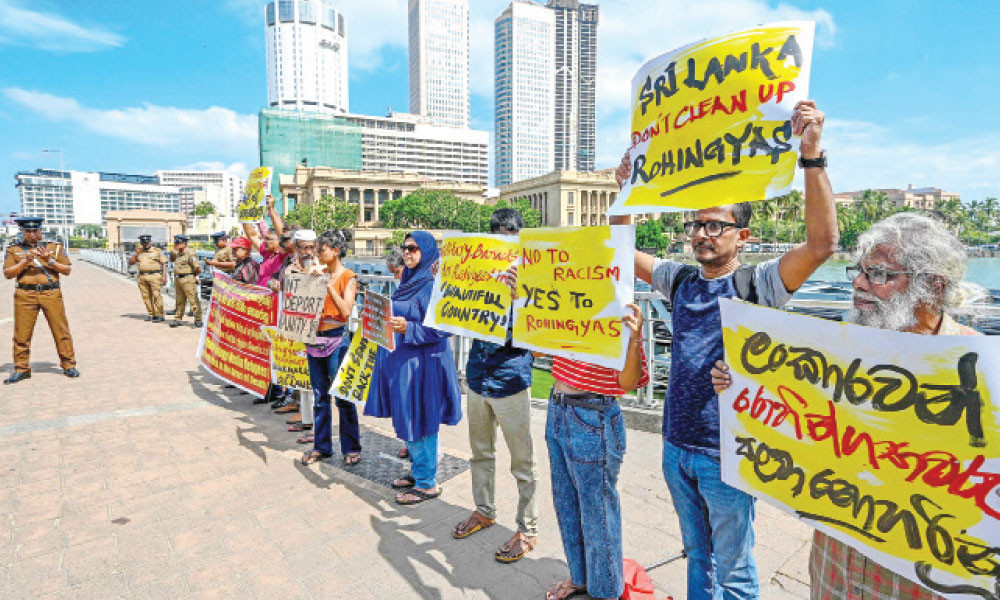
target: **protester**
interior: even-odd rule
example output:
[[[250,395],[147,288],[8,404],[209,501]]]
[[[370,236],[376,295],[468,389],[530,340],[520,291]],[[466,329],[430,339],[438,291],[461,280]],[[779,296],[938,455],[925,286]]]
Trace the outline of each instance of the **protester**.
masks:
[[[404,505],[415,504],[441,495],[436,479],[438,460],[438,433],[441,424],[456,425],[461,419],[461,392],[448,334],[423,325],[433,286],[432,266],[439,259],[439,251],[432,235],[425,231],[414,231],[406,237],[403,247],[404,269],[399,287],[392,296],[393,317],[390,322],[395,334],[395,349],[392,353],[379,348],[365,415],[391,418],[397,436],[406,442],[413,463],[411,474],[393,481],[393,487],[410,489],[397,495],[396,502]]]
[[[793,132],[800,137],[800,164],[805,170],[805,212],[806,240],[779,258],[753,266],[741,266],[738,253],[750,235],[751,205],[746,203],[699,210],[684,226],[701,269],[636,252],[635,275],[672,300],[672,327],[673,337],[670,378],[663,415],[663,471],[680,523],[685,551],[688,557],[687,596],[691,600],[759,598],[759,585],[753,554],[754,498],[721,482],[720,465],[718,396],[714,393],[709,370],[723,355],[718,298],[735,297],[761,305],[776,307],[785,304],[797,288],[835,251],[839,239],[835,206],[820,144],[825,116],[812,100],[797,103],[791,121]],[[619,183],[631,175],[627,155],[616,173]]]
[[[964,280],[968,259],[961,242],[941,224],[924,215],[907,212],[893,215],[875,224],[859,238],[855,265],[847,267],[848,276],[852,279],[853,307],[846,318],[849,322],[876,328],[931,335],[982,335],[972,328],[959,324],[949,312],[986,298],[987,291]],[[809,564],[811,600],[847,600],[853,598],[924,600],[944,600],[944,598],[870,560],[862,553],[819,531],[815,531]],[[725,391],[732,383],[728,365],[718,360],[710,373],[716,394]]]
[[[622,320],[629,339],[625,365],[621,371],[561,357],[553,357],[552,374],[555,381],[550,393],[545,435],[549,454],[553,501],[571,578],[555,583],[546,594],[548,600],[560,600],[585,592],[595,599],[617,599],[623,594],[624,588],[620,498],[617,489],[617,480],[626,448],[625,427],[618,398],[647,383],[649,377],[642,348],[641,326],[643,319],[638,305],[628,304],[630,312]]]
[[[327,274],[329,280],[315,343],[307,345],[307,357],[314,399],[314,449],[303,456],[302,463],[307,465],[332,456],[332,444],[331,385],[349,348],[351,338],[347,325],[353,309],[357,292],[357,279],[354,272],[343,265],[342,260],[348,250],[352,235],[349,230],[329,230],[318,238],[318,260],[323,269],[315,271],[314,275]],[[361,446],[360,431],[357,410],[353,402],[337,397],[336,402],[339,413],[339,434],[341,451],[345,465],[352,466],[360,461]]]
[[[537,504],[536,500],[537,472],[530,428],[530,407],[533,357],[530,351],[514,347],[512,343],[512,328],[508,327],[506,344],[500,345],[477,339],[473,341],[466,370],[468,387],[467,403],[469,435],[472,458],[470,462],[473,496],[477,509],[454,528],[453,537],[462,539],[493,525],[496,519],[495,500],[495,447],[497,426],[501,429],[511,458],[511,473],[517,481],[519,497],[516,520],[517,528],[515,535],[496,552],[495,557],[499,562],[516,562],[534,548],[537,542]],[[495,210],[490,220],[490,232],[494,234],[516,235],[523,226],[523,218],[518,211],[508,208]]]
[[[397,281],[401,278],[404,267],[403,256],[401,250],[398,248],[392,248],[385,257],[387,267]]]
[[[271,279],[271,275],[280,268],[289,252],[282,249],[280,241],[284,230],[284,225],[275,208],[275,201],[272,195],[266,195],[267,212],[273,224],[273,230],[269,230],[265,222],[261,221],[256,227],[251,223],[244,223],[243,227],[247,237],[252,241],[254,249],[258,251],[262,258],[257,279],[256,285],[266,287]]]
[[[253,246],[251,240],[245,237],[238,237],[229,243],[229,247],[233,249],[236,261],[236,265],[232,274],[232,278],[236,281],[242,283],[252,285],[256,283],[259,272],[259,264],[251,257],[251,250]]]
[[[269,279],[269,285],[274,289],[280,290],[286,273],[302,272],[323,273],[322,266],[315,264],[316,244],[317,234],[311,229],[297,229],[292,238],[293,246],[288,247],[294,252],[288,257],[293,259],[284,270],[278,270],[277,288],[274,287],[275,281]],[[277,385],[271,385],[272,408],[276,414],[291,414],[290,422],[301,421],[301,399],[296,401],[294,391]],[[305,438],[310,436],[301,436]]]
[[[235,268],[236,262],[232,250],[229,246],[227,240],[227,235],[225,231],[221,231],[210,234],[216,249],[213,257],[205,260],[205,264],[230,275]]]

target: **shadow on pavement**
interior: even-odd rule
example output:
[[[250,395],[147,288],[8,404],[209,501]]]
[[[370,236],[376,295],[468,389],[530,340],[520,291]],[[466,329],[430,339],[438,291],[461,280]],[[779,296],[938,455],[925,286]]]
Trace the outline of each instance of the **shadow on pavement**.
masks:
[[[40,362],[33,361],[29,364],[32,376],[39,374],[56,374],[63,375],[63,369],[56,363],[44,361]],[[0,372],[5,376],[14,371],[14,364],[10,362],[0,364]]]

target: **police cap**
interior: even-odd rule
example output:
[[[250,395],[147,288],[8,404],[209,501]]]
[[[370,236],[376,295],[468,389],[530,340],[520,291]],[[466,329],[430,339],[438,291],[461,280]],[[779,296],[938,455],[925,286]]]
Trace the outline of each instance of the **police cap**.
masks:
[[[217,232],[210,234],[211,239],[217,240],[221,238],[226,238],[228,234],[224,231],[219,231],[221,232]]]
[[[41,225],[44,219],[41,217],[32,217],[22,216],[14,219],[14,220],[22,230],[36,230],[41,228]]]
[[[138,236],[139,241],[142,242],[147,242],[151,241],[151,235],[145,234],[143,235]]]
[[[179,234],[174,236],[174,242],[175,244],[180,243],[187,243],[189,240],[189,236],[183,234]]]

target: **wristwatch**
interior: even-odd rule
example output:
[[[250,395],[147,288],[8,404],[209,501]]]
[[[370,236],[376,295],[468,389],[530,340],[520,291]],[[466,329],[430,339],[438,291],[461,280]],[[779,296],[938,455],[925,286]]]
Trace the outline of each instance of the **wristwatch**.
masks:
[[[807,158],[800,156],[798,162],[799,167],[804,169],[807,168],[827,168],[827,157],[825,151],[821,151],[819,158]]]
[[[50,266],[54,265],[56,261],[55,260],[54,258],[50,258],[47,262],[46,264]]]

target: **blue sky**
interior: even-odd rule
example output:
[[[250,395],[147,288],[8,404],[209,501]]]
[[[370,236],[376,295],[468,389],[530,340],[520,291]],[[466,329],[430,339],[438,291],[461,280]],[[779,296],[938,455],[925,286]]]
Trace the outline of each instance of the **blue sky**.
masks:
[[[629,142],[628,101],[631,77],[644,60],[699,38],[772,21],[808,18],[819,23],[810,92],[830,119],[824,136],[835,190],[932,185],[961,193],[965,201],[1000,195],[1000,128],[994,107],[999,74],[995,25],[1000,19],[1000,3],[992,0],[947,3],[916,0],[815,2],[811,1],[703,0],[699,2],[604,0],[600,3],[598,97],[598,167],[613,166]],[[242,174],[257,163],[256,114],[266,100],[263,0],[179,0],[144,2],[117,0],[0,0],[0,176],[0,212],[19,208],[12,175],[19,170],[59,166],[59,155],[41,149],[62,149],[65,168],[142,173],[181,167],[225,168]],[[350,111],[370,115],[408,108],[406,0],[344,0],[337,3],[349,21]],[[508,3],[504,0],[470,0],[472,117],[474,127],[492,131],[492,21]]]

